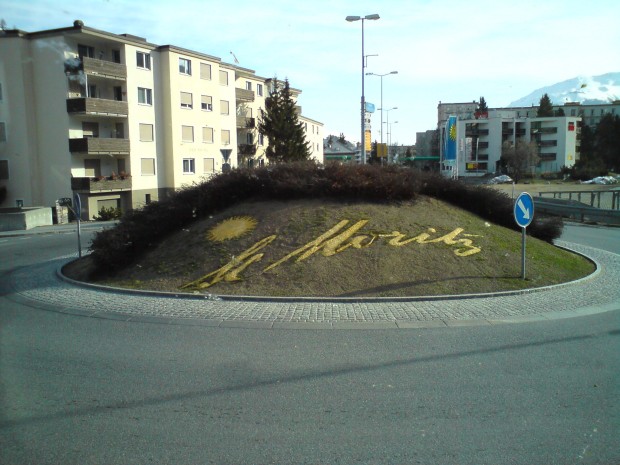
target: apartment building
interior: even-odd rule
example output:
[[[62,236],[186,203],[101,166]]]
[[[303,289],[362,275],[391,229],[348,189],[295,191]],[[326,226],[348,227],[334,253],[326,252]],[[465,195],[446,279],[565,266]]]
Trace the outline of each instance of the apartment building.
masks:
[[[7,186],[8,196],[3,206],[53,206],[58,199],[80,195],[84,219],[91,219],[103,207],[131,209],[159,199],[182,187],[200,182],[215,174],[239,166],[254,166],[266,163],[264,151],[268,142],[257,131],[257,120],[273,80],[256,75],[254,71],[224,62],[218,57],[170,45],[159,46],[131,34],[116,34],[91,28],[77,20],[72,27],[28,33],[20,30],[5,31],[0,38],[0,185]],[[314,159],[323,163],[322,123],[300,115]],[[301,91],[294,88],[293,96],[296,100]]]
[[[499,172],[502,147],[505,142],[515,144],[518,139],[536,142],[540,161],[535,168],[535,173],[558,172],[564,167],[572,167],[579,158],[579,139],[581,116],[571,116],[537,117],[534,111],[531,115],[519,109],[492,109],[483,115],[475,114],[475,101],[471,107],[464,107],[460,113],[456,112],[454,105],[450,108],[440,108],[437,115],[446,119],[448,115],[456,115],[456,148],[457,156],[456,163],[445,160],[444,155],[446,135],[445,120],[439,122],[441,163],[441,170],[447,175],[463,177],[484,175]]]

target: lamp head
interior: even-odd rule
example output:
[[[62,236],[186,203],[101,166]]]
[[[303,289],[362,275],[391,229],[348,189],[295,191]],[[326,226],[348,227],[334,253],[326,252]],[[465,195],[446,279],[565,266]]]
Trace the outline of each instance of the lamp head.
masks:
[[[380,16],[377,14],[372,14],[370,15],[366,15],[365,18],[367,20],[376,20],[380,19]]]
[[[346,21],[351,22],[360,20],[362,18],[359,16],[348,16],[344,19],[346,19]]]

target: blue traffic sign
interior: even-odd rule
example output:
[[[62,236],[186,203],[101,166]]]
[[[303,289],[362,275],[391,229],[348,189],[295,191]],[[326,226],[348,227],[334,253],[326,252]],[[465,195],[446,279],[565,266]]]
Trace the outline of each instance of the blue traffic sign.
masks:
[[[514,216],[516,223],[520,226],[524,228],[528,226],[532,222],[534,214],[534,202],[532,196],[526,192],[522,192],[517,198],[514,205]]]

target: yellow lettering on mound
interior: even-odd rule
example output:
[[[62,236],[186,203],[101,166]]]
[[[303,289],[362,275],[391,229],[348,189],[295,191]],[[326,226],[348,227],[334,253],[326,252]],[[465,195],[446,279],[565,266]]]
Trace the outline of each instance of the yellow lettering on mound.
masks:
[[[183,289],[193,288],[196,289],[205,289],[223,280],[229,282],[240,281],[239,273],[243,272],[250,265],[261,260],[265,254],[262,253],[254,254],[268,245],[276,239],[277,235],[271,235],[255,243],[253,246],[246,250],[222,267],[200,278],[181,287]]]

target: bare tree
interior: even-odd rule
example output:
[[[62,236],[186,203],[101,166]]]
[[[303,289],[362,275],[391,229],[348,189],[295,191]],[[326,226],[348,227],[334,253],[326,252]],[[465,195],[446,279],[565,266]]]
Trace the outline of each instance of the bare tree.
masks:
[[[515,182],[519,182],[526,173],[530,173],[540,161],[537,145],[535,141],[528,142],[522,139],[517,139],[516,145],[509,141],[503,142],[502,149],[501,160],[508,170],[508,174],[512,177]]]

